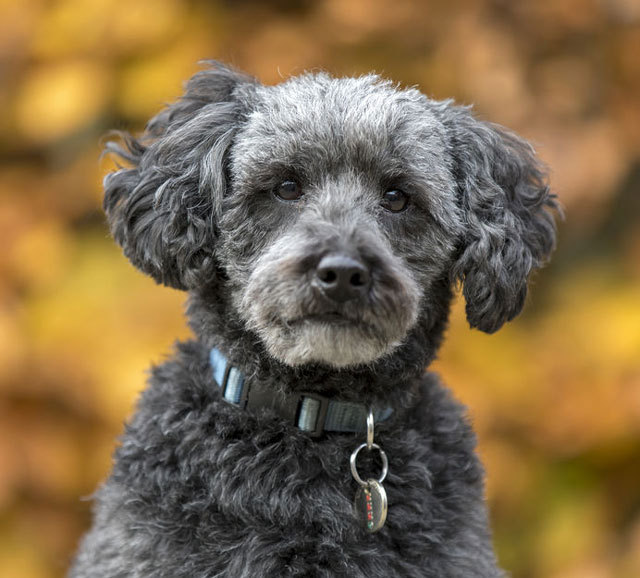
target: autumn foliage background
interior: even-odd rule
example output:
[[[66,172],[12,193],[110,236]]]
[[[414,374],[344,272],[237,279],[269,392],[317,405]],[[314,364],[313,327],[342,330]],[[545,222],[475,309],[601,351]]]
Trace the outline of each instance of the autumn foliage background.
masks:
[[[467,329],[459,299],[437,368],[470,410],[488,473],[488,493],[499,557],[515,578],[635,578],[640,576],[640,3],[636,0],[432,0],[219,1],[137,0],[0,0],[0,459],[0,576],[11,578],[62,577],[79,537],[89,524],[89,495],[108,471],[115,440],[144,382],[144,369],[170,352],[173,340],[189,336],[182,314],[184,295],[156,285],[128,264],[108,235],[101,209],[101,177],[114,166],[100,158],[100,140],[109,128],[141,129],[149,117],[181,93],[182,82],[198,69],[197,60],[215,58],[230,62],[271,84],[306,69],[324,68],[340,76],[376,71],[437,98],[455,97],[461,103],[474,103],[478,115],[512,128],[534,142],[552,171],[552,183],[567,211],[553,264],[537,276],[525,314],[492,337]]]

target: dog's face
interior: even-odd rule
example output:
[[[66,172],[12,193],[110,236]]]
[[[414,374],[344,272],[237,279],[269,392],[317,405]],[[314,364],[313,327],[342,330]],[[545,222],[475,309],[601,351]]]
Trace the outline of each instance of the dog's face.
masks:
[[[336,80],[323,75],[294,78],[279,86],[256,88],[253,108],[237,132],[230,153],[230,192],[220,217],[220,262],[231,279],[235,307],[250,329],[257,332],[272,355],[292,366],[312,361],[341,366],[371,362],[398,346],[416,320],[434,279],[447,274],[461,224],[442,124],[427,110],[425,98],[416,91],[400,92],[372,77]]]
[[[324,74],[299,76],[275,87],[265,87],[226,68],[202,71],[190,81],[184,99],[155,118],[148,128],[148,144],[128,139],[128,151],[110,146],[135,165],[107,176],[105,204],[115,238],[138,267],[166,284],[195,292],[221,275],[235,316],[243,320],[246,330],[257,334],[271,355],[290,366],[318,362],[338,367],[367,364],[395,350],[416,323],[427,323],[442,308],[431,291],[435,283],[463,281],[470,324],[490,333],[521,311],[529,272],[546,258],[554,242],[553,220],[545,208],[554,206],[530,147],[513,135],[474,119],[467,110],[427,99],[415,89],[400,90],[374,76],[334,79]]]

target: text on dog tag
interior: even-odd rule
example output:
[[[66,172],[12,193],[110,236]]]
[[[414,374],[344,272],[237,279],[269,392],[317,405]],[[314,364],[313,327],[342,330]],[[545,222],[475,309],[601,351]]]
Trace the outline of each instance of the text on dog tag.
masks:
[[[365,485],[360,486],[356,494],[354,503],[356,515],[366,530],[370,533],[376,532],[382,528],[386,520],[387,512],[387,499],[386,492],[381,483],[373,479],[368,479]]]

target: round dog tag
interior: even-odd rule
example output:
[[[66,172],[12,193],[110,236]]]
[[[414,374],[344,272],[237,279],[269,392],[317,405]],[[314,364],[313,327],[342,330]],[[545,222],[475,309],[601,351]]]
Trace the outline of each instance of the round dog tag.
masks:
[[[372,533],[376,532],[382,528],[386,520],[387,512],[387,499],[386,492],[381,483],[373,479],[368,479],[364,485],[360,486],[356,494],[354,503],[356,515],[368,532]]]

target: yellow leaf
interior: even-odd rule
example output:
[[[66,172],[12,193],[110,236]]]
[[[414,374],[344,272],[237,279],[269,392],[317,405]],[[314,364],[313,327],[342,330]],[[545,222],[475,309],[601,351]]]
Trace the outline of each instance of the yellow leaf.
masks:
[[[109,96],[108,76],[106,70],[94,63],[80,60],[48,65],[33,70],[19,89],[15,104],[15,119],[17,131],[28,140],[40,144],[46,144],[74,133],[94,120],[103,108]]]

